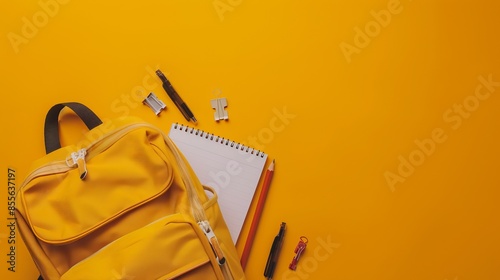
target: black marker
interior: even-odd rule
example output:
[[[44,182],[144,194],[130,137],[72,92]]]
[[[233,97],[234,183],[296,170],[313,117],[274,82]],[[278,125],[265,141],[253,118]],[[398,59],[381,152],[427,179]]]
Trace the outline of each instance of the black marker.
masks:
[[[278,235],[275,238],[272,245],[268,258],[265,269],[264,274],[267,280],[272,280],[274,274],[278,259],[280,251],[282,246],[285,233],[286,226],[286,222],[282,222],[280,228]]]

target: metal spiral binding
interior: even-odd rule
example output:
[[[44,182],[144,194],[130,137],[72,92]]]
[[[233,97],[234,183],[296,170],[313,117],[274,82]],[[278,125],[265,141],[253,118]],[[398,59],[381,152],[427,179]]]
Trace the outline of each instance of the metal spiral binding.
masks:
[[[264,152],[231,140],[226,138],[215,135],[211,133],[206,132],[200,129],[196,129],[183,124],[175,123],[174,128],[194,135],[202,137],[208,140],[217,142],[222,144],[250,154],[262,157],[264,157]]]

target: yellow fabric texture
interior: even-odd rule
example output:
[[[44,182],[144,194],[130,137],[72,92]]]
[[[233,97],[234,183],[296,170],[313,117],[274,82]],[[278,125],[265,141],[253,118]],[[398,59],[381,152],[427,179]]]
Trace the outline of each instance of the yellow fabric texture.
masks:
[[[163,132],[133,117],[125,117],[106,122],[93,129],[84,137],[85,141],[59,149],[36,161],[31,173],[23,184],[18,194],[18,208],[16,212],[21,234],[42,276],[46,279],[136,279],[245,279],[244,274],[240,265],[238,255],[217,203],[217,195],[208,187],[202,186],[188,164],[187,171],[180,168],[175,156],[177,149],[170,149],[166,142],[170,140]],[[197,195],[224,254],[227,270],[221,268],[203,231],[193,217],[187,188]],[[85,160],[88,173],[84,180],[80,179],[79,168],[71,165],[70,154],[87,147]],[[181,172],[187,172],[194,183],[193,187],[183,181]]]

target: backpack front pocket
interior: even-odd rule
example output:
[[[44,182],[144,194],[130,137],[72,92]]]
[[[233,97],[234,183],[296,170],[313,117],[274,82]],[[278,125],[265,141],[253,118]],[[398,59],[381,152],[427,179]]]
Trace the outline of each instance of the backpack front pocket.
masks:
[[[71,280],[82,279],[88,280],[97,279],[205,279],[222,279],[221,271],[214,269],[213,260],[208,254],[212,254],[209,244],[205,241],[203,233],[199,233],[198,225],[182,214],[175,214],[160,219],[142,228],[128,234],[107,245],[72,267],[62,275],[61,279]]]

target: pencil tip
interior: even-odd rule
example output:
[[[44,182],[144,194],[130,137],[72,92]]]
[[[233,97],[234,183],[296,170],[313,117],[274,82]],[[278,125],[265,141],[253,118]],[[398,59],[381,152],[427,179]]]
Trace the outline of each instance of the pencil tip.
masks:
[[[274,171],[275,160],[273,158],[273,160],[269,166],[268,168],[269,170],[273,170]]]

